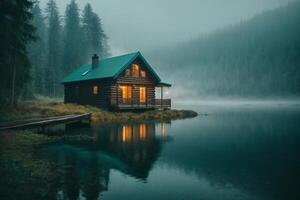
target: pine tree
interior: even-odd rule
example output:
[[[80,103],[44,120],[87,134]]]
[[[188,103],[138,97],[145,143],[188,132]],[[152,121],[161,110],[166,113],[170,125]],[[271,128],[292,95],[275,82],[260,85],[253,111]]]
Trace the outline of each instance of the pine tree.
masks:
[[[107,42],[107,37],[103,30],[101,22],[101,20],[96,13],[94,13],[90,4],[86,4],[86,5],[83,11],[82,24],[83,45],[82,43],[83,51],[83,58],[81,59],[85,60],[89,59],[91,55],[95,53],[100,54],[101,57],[107,57],[109,54],[109,48]]]
[[[91,20],[93,16],[93,13],[91,5],[88,2],[84,8],[82,16],[83,16],[82,19],[82,45],[81,45],[83,50],[81,59],[85,61],[85,59],[88,59],[88,56],[92,55],[95,53],[92,47],[93,43],[93,38],[92,31]]]
[[[67,5],[65,16],[64,40],[64,57],[63,64],[64,68],[63,71],[64,75],[65,75],[81,64],[80,61],[80,56],[82,51],[81,48],[79,41],[80,41],[80,24],[79,11],[77,3],[73,0],[72,0],[69,5]]]
[[[32,89],[34,93],[43,94],[45,94],[45,82],[46,74],[45,76],[46,56],[46,29],[42,12],[40,8],[38,3],[36,3],[33,8],[32,11],[33,16],[32,25],[36,27],[36,34],[38,38],[36,42],[29,44],[28,48],[29,56],[32,67],[31,73],[32,79]]]
[[[47,57],[47,62],[46,60],[47,65],[45,69],[46,81],[45,79],[46,89],[46,94],[50,96],[56,96],[62,93],[61,87],[59,83],[62,77],[61,67],[62,65],[62,56],[61,45],[62,29],[59,16],[58,10],[56,4],[54,0],[50,0],[47,4],[46,10],[47,20],[47,50],[48,48]]]
[[[0,101],[2,106],[4,103],[9,101],[12,105],[16,103],[18,98],[23,94],[30,79],[29,72],[30,68],[30,64],[27,55],[26,46],[28,42],[35,39],[34,34],[34,27],[30,23],[32,16],[30,10],[32,7],[32,2],[28,0],[17,0],[13,1],[7,0],[2,0],[0,4],[0,22],[2,30],[0,34],[0,90]]]

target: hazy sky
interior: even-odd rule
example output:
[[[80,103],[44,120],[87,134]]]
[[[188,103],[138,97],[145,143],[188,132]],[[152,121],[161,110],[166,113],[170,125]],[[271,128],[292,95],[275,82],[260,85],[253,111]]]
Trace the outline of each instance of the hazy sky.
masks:
[[[265,10],[272,9],[284,5],[295,0],[76,0],[81,10],[87,2],[91,3],[94,10],[101,18],[111,46],[113,55],[130,51],[150,49],[190,39],[228,25],[234,24],[253,16]],[[60,10],[60,14],[63,15],[67,4],[71,0],[56,0]],[[43,8],[48,0],[40,0]]]

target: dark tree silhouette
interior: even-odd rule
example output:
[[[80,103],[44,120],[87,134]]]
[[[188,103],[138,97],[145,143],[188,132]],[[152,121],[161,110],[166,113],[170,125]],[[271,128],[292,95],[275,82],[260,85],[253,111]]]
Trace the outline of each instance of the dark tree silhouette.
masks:
[[[93,12],[92,8],[90,4],[86,4],[83,11],[82,18],[82,32],[83,40],[82,38],[83,44],[82,43],[83,51],[83,59],[84,63],[87,59],[91,59],[89,57],[95,53],[99,54],[102,57],[106,57],[109,55],[109,51],[107,43],[107,37],[102,27],[101,20],[97,14]]]
[[[30,68],[30,64],[27,55],[26,44],[30,41],[35,39],[34,34],[34,27],[30,23],[32,16],[30,10],[33,4],[30,0],[17,0],[13,1],[7,0],[2,0],[0,4],[0,23],[3,31],[1,31],[0,36],[0,102],[2,105],[9,102],[13,105],[15,104],[18,98],[25,95],[27,90],[26,89],[28,83],[30,79],[29,72]]]
[[[64,48],[63,67],[64,65],[63,74],[65,75],[80,65],[80,57],[81,51],[82,49],[79,41],[81,40],[80,35],[80,24],[79,11],[77,3],[73,0],[72,0],[69,5],[67,5],[65,16],[64,38]]]
[[[46,76],[45,72],[46,60],[46,28],[43,15],[38,3],[36,3],[33,7],[32,12],[33,16],[32,25],[37,28],[36,29],[36,36],[38,37],[37,41],[28,45],[28,49],[30,61],[32,65],[31,75],[32,77],[32,90],[34,93],[41,94],[46,94],[45,88],[46,88],[45,78]]]

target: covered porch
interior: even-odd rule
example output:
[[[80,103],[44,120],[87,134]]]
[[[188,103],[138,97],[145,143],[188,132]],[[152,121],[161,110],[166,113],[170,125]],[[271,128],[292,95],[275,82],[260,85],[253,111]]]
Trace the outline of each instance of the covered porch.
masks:
[[[117,100],[112,102],[112,106],[117,109],[122,110],[129,110],[162,109],[171,109],[171,99],[169,96],[170,92],[169,94],[168,88],[170,88],[171,84],[161,82],[154,87],[154,86],[147,88],[134,85],[130,86],[125,86],[119,85],[118,87],[120,92],[117,92]],[[154,95],[147,96],[149,94],[148,90],[152,91],[154,91],[149,93]]]
[[[169,95],[170,95],[169,91],[167,89],[171,87],[172,85],[168,83],[162,82],[161,82],[155,87],[160,91],[158,95],[156,93],[155,98],[155,108],[160,109],[170,109],[171,107],[171,99]]]

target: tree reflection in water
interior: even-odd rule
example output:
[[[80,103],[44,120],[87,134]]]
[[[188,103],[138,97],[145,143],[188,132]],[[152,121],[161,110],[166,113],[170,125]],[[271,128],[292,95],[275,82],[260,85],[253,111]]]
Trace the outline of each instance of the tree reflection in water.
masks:
[[[169,141],[171,139],[167,136],[165,123],[160,123],[158,127],[155,127],[155,122],[150,123],[128,124],[122,124],[105,126],[101,126],[94,129],[90,129],[96,138],[94,141],[82,142],[72,142],[61,144],[54,144],[39,150],[39,158],[46,159],[52,161],[58,165],[57,170],[60,174],[54,184],[56,188],[50,190],[56,193],[58,198],[77,199],[81,197],[88,199],[97,199],[103,191],[107,191],[109,182],[110,172],[112,169],[117,170],[125,174],[143,181],[146,181],[150,171],[153,165],[158,158],[162,148],[162,144]],[[156,128],[159,129],[160,134],[156,134]]]

